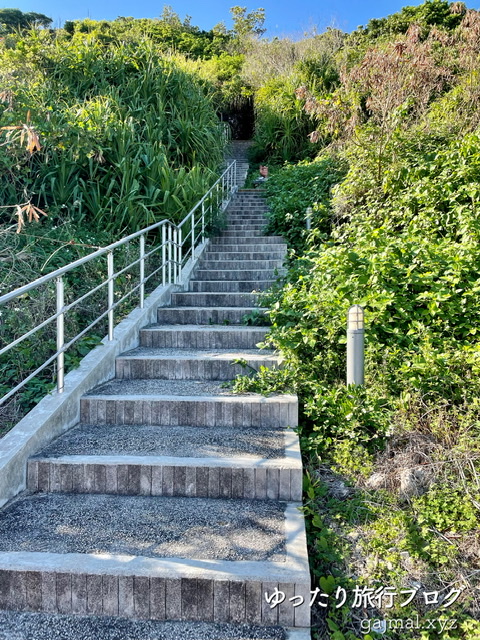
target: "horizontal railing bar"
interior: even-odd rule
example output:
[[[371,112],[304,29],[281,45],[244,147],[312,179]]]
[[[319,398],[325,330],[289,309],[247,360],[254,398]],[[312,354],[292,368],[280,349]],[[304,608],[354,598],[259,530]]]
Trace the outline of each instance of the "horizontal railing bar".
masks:
[[[158,251],[161,250],[162,246],[162,244],[158,244],[156,247],[147,253],[145,253],[144,258],[146,259]]]
[[[107,316],[110,309],[108,309],[103,313],[95,320],[67,343],[63,346],[61,350],[58,351],[56,355],[60,353],[64,352],[80,338],[82,337],[101,320]]]
[[[142,258],[139,258],[134,261],[122,269],[114,273],[108,281],[111,279],[113,280],[127,271],[142,261]]]
[[[56,317],[58,317],[61,313],[65,313],[73,308],[78,304],[108,284],[109,280],[107,279],[85,294],[79,298],[68,304],[64,306],[62,310],[58,313]]]
[[[64,306],[61,310],[44,321],[39,325],[17,339],[16,340],[0,350],[0,357],[9,350],[17,345],[25,339],[29,337],[55,320],[62,314],[64,314],[69,311],[81,302],[108,284],[109,280],[106,280],[76,300]]]
[[[25,334],[16,339],[11,343],[0,349],[0,356],[19,344],[25,339],[29,337],[52,322],[57,319],[60,314],[56,313],[55,315],[51,316],[36,327],[35,327]]]
[[[26,378],[17,385],[12,389],[4,396],[0,400],[0,405],[4,403],[7,400],[44,369],[56,359],[59,353],[57,352],[52,356]]]
[[[127,243],[145,233],[159,227],[168,222],[166,219],[162,221],[124,238],[123,239],[96,251],[65,266],[51,273],[41,277],[34,281],[0,297],[0,305],[1,305],[29,291],[69,272],[74,269],[102,256]]]
[[[0,297],[0,306],[20,296],[102,256],[111,254],[116,249],[150,232],[168,225],[173,229],[180,230],[186,222],[192,220],[192,226],[186,236],[180,241],[173,241],[172,237],[168,241],[159,243],[154,248],[119,271],[112,274],[109,278],[69,304],[64,306],[53,315],[39,325],[0,350],[0,355],[5,353],[53,322],[90,296],[107,285],[119,276],[166,246],[182,249],[188,243],[188,248],[186,252],[173,250],[173,254],[180,257],[176,259],[164,260],[162,264],[117,301],[66,344],[59,349],[40,366],[0,399],[0,405],[10,398],[18,391],[71,347],[75,343],[146,283],[151,278],[164,269],[169,263],[174,269],[181,268],[190,260],[195,260],[195,249],[203,241],[203,228],[196,237],[193,219],[194,212],[209,199],[209,204],[202,207],[202,225],[205,214],[213,212],[213,199],[219,195],[214,194],[214,190],[227,174],[232,173],[235,166],[234,160],[208,191],[178,225],[166,219],[160,221],[96,251],[32,282],[16,289]],[[228,202],[238,188],[232,183],[231,188],[227,187]]]
[[[177,225],[165,219],[132,234],[118,241],[100,249],[63,267],[62,267],[51,273],[47,274],[0,297],[0,305],[4,304],[15,298],[67,273],[72,270],[106,254],[115,249],[126,244],[142,235],[159,228],[165,224],[169,224],[173,227],[180,228],[185,224],[187,220],[205,200],[215,188],[217,184],[221,181],[223,177],[230,169],[234,163],[231,163],[229,166],[204,196],[196,204],[185,217],[179,225]]]
[[[150,274],[144,278],[144,283],[148,281],[151,277],[163,269],[163,267],[167,265],[169,263],[167,262],[163,264],[158,268]]]
[[[109,309],[108,309],[103,313],[89,325],[85,328],[71,340],[63,346],[60,350],[56,351],[53,355],[31,374],[20,383],[7,394],[0,399],[0,405],[2,404],[10,397],[24,386],[28,382],[56,359],[59,354],[63,353],[79,339],[85,335],[92,328],[108,315]]]
[[[139,283],[132,289],[128,292],[121,298],[114,303],[110,308],[109,306],[109,310],[113,310],[117,308],[120,304],[133,294],[133,293],[139,289],[142,283]]]

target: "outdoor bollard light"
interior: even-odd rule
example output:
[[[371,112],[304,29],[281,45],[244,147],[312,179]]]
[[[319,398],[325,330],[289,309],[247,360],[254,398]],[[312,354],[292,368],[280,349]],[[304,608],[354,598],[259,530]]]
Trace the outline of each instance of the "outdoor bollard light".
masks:
[[[364,385],[364,309],[359,305],[354,305],[349,308],[347,323],[347,385]]]
[[[311,230],[311,226],[313,210],[312,207],[308,207],[306,210],[306,228],[307,230]]]

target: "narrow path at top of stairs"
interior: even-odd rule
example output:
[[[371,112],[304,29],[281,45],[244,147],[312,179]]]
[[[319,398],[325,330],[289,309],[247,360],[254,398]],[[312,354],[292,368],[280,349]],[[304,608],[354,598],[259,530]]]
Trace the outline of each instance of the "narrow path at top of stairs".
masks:
[[[140,330],[139,347],[116,358],[116,377],[81,398],[81,422],[28,461],[28,490],[0,510],[0,610],[0,638],[82,638],[233,640],[308,640],[310,585],[303,517],[298,509],[302,498],[302,468],[297,434],[292,431],[298,420],[297,397],[289,395],[234,394],[223,384],[244,370],[234,360],[243,360],[252,368],[282,366],[277,354],[257,348],[269,327],[243,325],[243,316],[262,311],[257,305],[257,292],[268,287],[281,271],[286,246],[281,238],[264,235],[266,205],[260,192],[238,191],[227,210],[228,226],[220,236],[211,240],[186,290],[172,294],[171,306],[158,309],[158,323]],[[272,609],[264,596],[278,590],[286,596],[283,602]],[[302,597],[305,603],[294,607],[294,598]]]

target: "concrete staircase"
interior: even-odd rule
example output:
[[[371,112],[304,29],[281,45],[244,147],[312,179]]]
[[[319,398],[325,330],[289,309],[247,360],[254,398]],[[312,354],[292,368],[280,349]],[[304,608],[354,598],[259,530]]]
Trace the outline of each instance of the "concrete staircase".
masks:
[[[229,157],[229,161],[233,160],[237,160],[236,179],[236,184],[241,188],[244,186],[249,167],[247,156],[248,150],[252,143],[250,140],[234,140],[230,142]]]
[[[245,370],[236,360],[253,368],[282,366],[277,354],[257,348],[269,327],[242,325],[242,318],[258,312],[256,291],[268,288],[281,270],[286,247],[281,238],[263,235],[265,204],[260,193],[240,190],[228,208],[228,228],[210,243],[186,291],[172,294],[171,306],[158,309],[158,323],[140,331],[140,346],[116,359],[116,378],[96,388],[81,399],[81,422],[28,462],[28,490],[0,511],[0,610],[0,623],[8,638],[149,639],[241,640],[308,640],[310,584],[303,517],[298,509],[302,498],[302,470],[298,439],[292,430],[298,419],[297,397],[290,395],[233,394],[224,383]],[[273,609],[265,599],[277,589],[285,595],[284,601]]]

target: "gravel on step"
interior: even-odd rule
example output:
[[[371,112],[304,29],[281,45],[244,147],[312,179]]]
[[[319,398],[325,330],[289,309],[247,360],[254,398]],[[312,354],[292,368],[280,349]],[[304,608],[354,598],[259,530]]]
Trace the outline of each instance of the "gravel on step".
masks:
[[[72,429],[38,453],[36,457],[49,457],[79,455],[145,455],[202,458],[206,457],[219,458],[240,456],[245,457],[280,458],[284,457],[284,430],[277,429],[240,428],[233,430],[229,428],[194,427],[184,426],[170,427],[139,425],[89,425],[81,424]]]
[[[156,558],[169,557],[226,560],[285,561],[284,502],[232,499],[175,498],[78,494],[23,494],[0,511],[0,552],[104,553]]]
[[[0,640],[286,640],[287,636],[285,629],[277,627],[262,627],[246,625],[220,624],[197,622],[184,622],[132,620],[110,617],[95,617],[64,615],[41,613],[25,613],[0,611]]]
[[[224,387],[222,382],[197,380],[164,380],[146,379],[118,380],[114,379],[95,388],[86,395],[141,395],[164,396],[232,396],[236,397],[258,395],[253,393],[234,394],[230,388]]]

